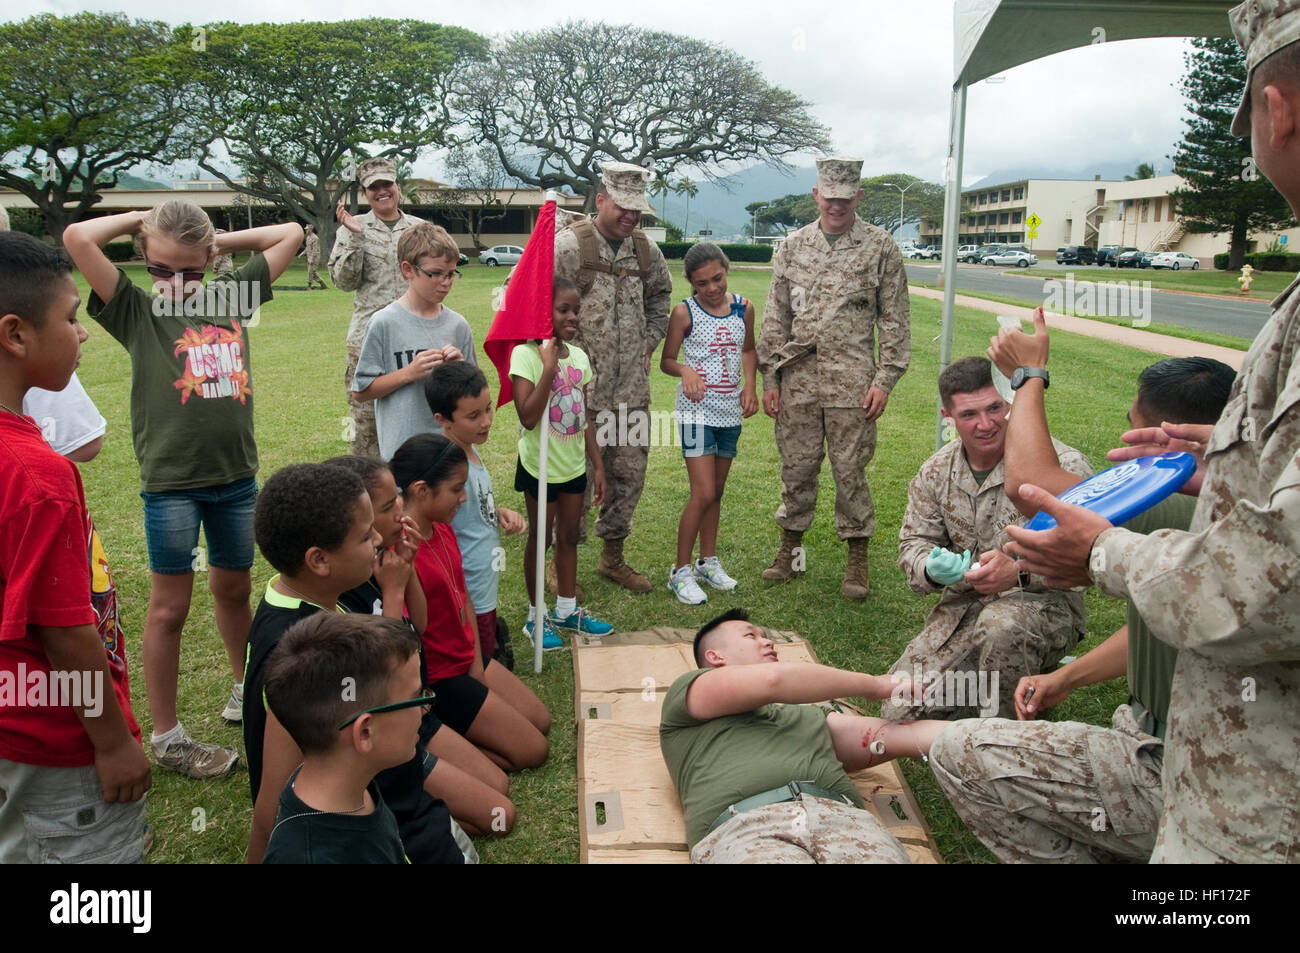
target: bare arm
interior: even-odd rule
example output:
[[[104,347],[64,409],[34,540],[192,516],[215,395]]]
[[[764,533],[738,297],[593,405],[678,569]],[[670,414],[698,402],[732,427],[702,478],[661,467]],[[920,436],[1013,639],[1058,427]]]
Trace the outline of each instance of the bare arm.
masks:
[[[277,815],[280,797],[293,771],[303,760],[302,752],[272,712],[268,708],[264,733],[261,782],[256,800],[246,859],[247,864],[258,864],[262,862]]]
[[[845,697],[862,697],[873,700],[888,698],[896,683],[891,677],[860,674],[818,664],[791,662],[726,666],[708,671],[694,680],[687,692],[686,709],[692,717],[700,721],[750,711],[769,703],[801,704]]]
[[[913,722],[894,723],[878,717],[860,716],[832,712],[827,715],[827,726],[837,758],[848,773],[901,757],[919,757],[927,754],[934,738],[949,722],[938,720],[921,720]]]
[[[759,408],[756,389],[757,367],[757,351],[754,333],[755,312],[752,302],[745,301],[745,338],[742,350],[742,367],[744,375],[744,382],[741,399],[742,415],[746,418],[755,414]]]
[[[1013,695],[1018,720],[1032,720],[1041,712],[1055,707],[1067,698],[1075,689],[1125,675],[1127,670],[1128,627],[1126,624],[1089,652],[1055,671],[1021,678]]]
[[[682,379],[683,394],[692,401],[701,401],[705,395],[705,386],[697,371],[689,365],[681,363],[678,358],[681,345],[689,329],[691,320],[688,308],[685,304],[678,304],[673,310],[670,316],[667,334],[661,354],[660,369],[665,373]]]
[[[100,436],[65,454],[66,457],[76,463],[88,462],[96,457],[102,448],[104,440],[104,436]]]
[[[296,252],[303,239],[303,227],[295,221],[219,234],[216,238],[217,255],[230,254],[236,252],[260,252],[266,258],[271,281],[278,279],[292,262]]]
[[[66,228],[63,235],[64,248],[93,291],[105,302],[110,301],[117,286],[119,271],[103,252],[103,247],[110,241],[120,236],[137,234],[146,212],[134,211],[76,222]]]
[[[112,679],[102,640],[93,625],[71,627],[34,627],[53,671],[73,672],[78,678],[88,674],[96,694],[95,699],[82,698],[82,702],[93,701],[96,707],[72,706],[94,748],[94,766],[102,787],[104,800],[109,803],[138,801],[151,786],[151,772],[148,759],[128,728],[114,692]]]
[[[521,425],[528,430],[534,429],[538,424],[549,402],[551,389],[550,383],[553,379],[558,360],[558,349],[556,340],[552,338],[542,342],[539,349],[543,364],[538,385],[518,375],[511,375],[514,402]]]

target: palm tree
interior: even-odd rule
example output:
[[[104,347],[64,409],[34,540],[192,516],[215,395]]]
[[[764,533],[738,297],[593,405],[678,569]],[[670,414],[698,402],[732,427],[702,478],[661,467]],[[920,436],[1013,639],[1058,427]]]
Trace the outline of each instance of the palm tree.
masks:
[[[698,186],[692,181],[683,175],[671,189],[677,194],[686,196],[686,210],[682,229],[684,235],[689,234],[689,215],[690,199],[698,194],[699,190]]]
[[[1138,164],[1133,175],[1125,175],[1124,180],[1129,181],[1148,179],[1156,177],[1156,171],[1153,165],[1147,162],[1143,162]]]

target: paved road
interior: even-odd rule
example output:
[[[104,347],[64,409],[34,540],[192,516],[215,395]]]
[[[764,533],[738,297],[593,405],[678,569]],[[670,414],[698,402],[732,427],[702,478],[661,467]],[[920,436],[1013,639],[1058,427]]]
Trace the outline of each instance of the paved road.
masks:
[[[1073,301],[1082,304],[1086,299],[1085,279],[1115,282],[1137,281],[1132,307],[1135,314],[1142,305],[1140,286],[1144,272],[1057,265],[1053,262],[1043,262],[1032,268],[1033,274],[1043,276],[1037,279],[1002,274],[1004,267],[958,264],[957,285],[959,290],[1005,295],[1033,302],[1047,302],[1051,295],[1060,301],[1066,300],[1065,274],[1071,271],[1074,276]],[[1150,293],[1150,318],[1153,322],[1197,330],[1212,331],[1253,339],[1270,315],[1267,302],[1230,300],[1192,295],[1164,293],[1153,288]],[[906,268],[910,280],[936,285],[940,272],[939,266],[907,262]],[[1044,281],[1058,281],[1058,286],[1044,288]]]

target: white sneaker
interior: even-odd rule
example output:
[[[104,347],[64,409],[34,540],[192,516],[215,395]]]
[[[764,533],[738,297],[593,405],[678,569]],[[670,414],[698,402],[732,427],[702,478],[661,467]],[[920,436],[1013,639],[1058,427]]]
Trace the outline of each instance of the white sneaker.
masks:
[[[242,712],[243,694],[242,685],[232,687],[231,694],[221,714],[222,718],[227,722],[236,723],[242,722]]]
[[[699,586],[690,565],[677,569],[670,569],[670,575],[668,587],[682,603],[689,605],[696,605],[707,602],[707,596]]]
[[[697,561],[694,565],[694,573],[696,577],[702,579],[714,588],[725,591],[734,590],[737,586],[737,581],[726,573],[723,569],[718,558],[714,556],[702,561]]]

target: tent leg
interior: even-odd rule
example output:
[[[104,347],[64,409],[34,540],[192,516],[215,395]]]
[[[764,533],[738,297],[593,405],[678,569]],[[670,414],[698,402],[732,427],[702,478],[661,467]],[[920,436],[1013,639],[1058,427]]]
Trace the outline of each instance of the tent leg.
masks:
[[[959,83],[953,89],[950,113],[950,131],[948,155],[945,166],[945,194],[942,254],[942,286],[943,292],[940,373],[951,363],[952,340],[954,326],[955,280],[960,231],[962,170],[964,151],[964,136],[967,86]],[[942,447],[944,423],[942,413],[937,413],[936,426],[936,450]]]

